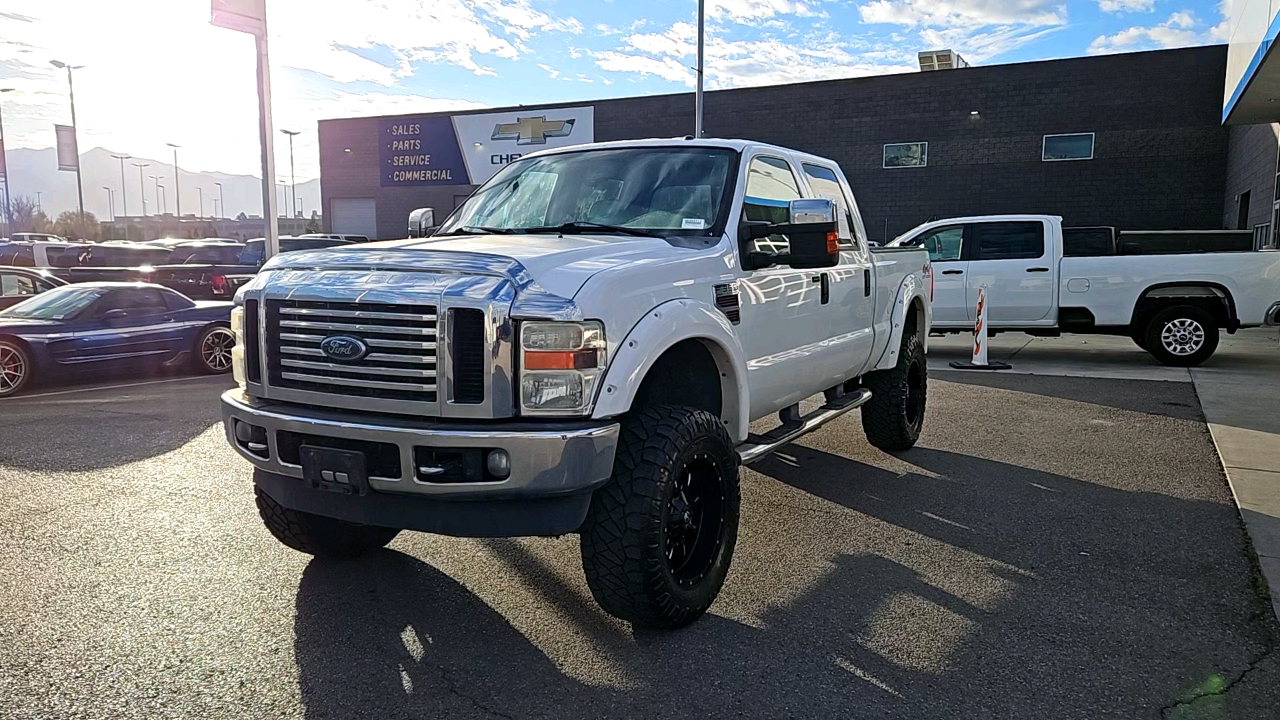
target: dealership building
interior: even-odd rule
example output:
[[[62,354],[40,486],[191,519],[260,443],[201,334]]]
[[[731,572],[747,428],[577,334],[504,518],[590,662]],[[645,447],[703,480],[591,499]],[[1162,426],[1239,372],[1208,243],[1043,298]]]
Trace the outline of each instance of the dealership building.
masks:
[[[1225,45],[966,68],[960,61],[922,63],[922,72],[707,92],[706,136],[764,141],[835,159],[843,168],[856,195],[871,239],[891,238],[931,218],[998,213],[1060,214],[1071,225],[1113,225],[1125,229],[1253,229],[1259,246],[1270,244],[1277,156],[1273,125],[1224,125],[1228,51]],[[389,238],[404,237],[410,211],[430,206],[438,223],[496,170],[521,155],[541,149],[590,142],[689,135],[695,122],[692,92],[465,112],[324,120],[319,125],[323,214],[326,230]]]

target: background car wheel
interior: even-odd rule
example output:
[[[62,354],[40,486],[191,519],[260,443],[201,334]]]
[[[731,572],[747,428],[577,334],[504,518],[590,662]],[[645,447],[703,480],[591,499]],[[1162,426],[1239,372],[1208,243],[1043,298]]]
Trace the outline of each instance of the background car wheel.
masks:
[[[230,372],[232,368],[231,351],[235,344],[235,336],[229,328],[224,326],[212,326],[205,329],[199,336],[196,343],[195,360],[196,369],[205,374],[221,374]]]
[[[255,498],[260,516],[270,533],[281,543],[295,550],[319,557],[334,559],[350,559],[385,546],[401,532],[397,529],[354,524],[339,520],[285,508],[260,489],[255,487]]]
[[[588,585],[596,601],[610,614],[643,627],[676,628],[689,624],[704,614],[718,595],[728,571],[736,541],[739,513],[738,457],[721,420],[710,412],[687,407],[651,406],[634,413],[624,421],[612,479],[595,492],[586,521],[581,530],[582,561]]]
[[[16,342],[5,340],[0,340],[0,397],[6,397],[16,394],[29,384],[34,370],[30,357],[24,346]]]
[[[872,372],[864,376],[863,386],[872,391],[872,398],[860,409],[865,436],[874,447],[889,451],[901,451],[914,447],[922,430],[927,398],[927,363],[924,347],[918,335],[914,333],[904,336],[896,367],[891,369]]]
[[[1217,323],[1209,313],[1192,306],[1173,306],[1165,309],[1156,314],[1148,324],[1145,335],[1146,349],[1153,357],[1164,365],[1180,367],[1190,367],[1199,365],[1212,356],[1218,346],[1220,333]]]

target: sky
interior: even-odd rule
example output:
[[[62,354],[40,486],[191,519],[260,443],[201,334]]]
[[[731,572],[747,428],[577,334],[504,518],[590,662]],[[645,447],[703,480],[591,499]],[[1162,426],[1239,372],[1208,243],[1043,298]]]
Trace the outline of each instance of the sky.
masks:
[[[435,111],[687,91],[694,85],[697,0],[267,0],[275,127],[296,130],[295,152],[298,181],[318,176],[316,121],[326,118]],[[180,145],[180,165],[187,170],[259,174],[253,38],[209,25],[210,0],[0,0],[0,88],[14,88],[0,97],[7,146],[46,148],[54,144],[53,124],[70,124],[66,73],[50,65],[50,59],[84,67],[74,71],[80,149],[101,147],[142,157],[170,158],[169,142]],[[713,89],[914,71],[917,51],[952,48],[974,64],[991,64],[1225,42],[1224,0],[713,0],[707,0],[706,84]],[[277,168],[287,171],[288,147],[282,135],[276,143]]]

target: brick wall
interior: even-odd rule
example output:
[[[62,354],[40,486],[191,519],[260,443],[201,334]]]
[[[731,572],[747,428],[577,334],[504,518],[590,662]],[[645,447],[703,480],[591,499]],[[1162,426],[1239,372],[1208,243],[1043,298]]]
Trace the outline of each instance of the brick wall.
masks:
[[[707,136],[756,139],[837,159],[851,182],[871,238],[892,237],[933,217],[1019,212],[1059,214],[1070,224],[1108,224],[1133,229],[1222,227],[1229,132],[1219,124],[1226,53],[1225,45],[710,92],[706,97]],[[431,205],[441,220],[471,188],[379,188],[376,119],[345,119],[320,122],[322,193],[326,219],[332,197],[377,197],[379,236],[402,237],[410,210]],[[678,136],[693,132],[692,93],[546,105],[540,108],[594,104],[596,140]],[[1094,160],[1044,163],[1040,160],[1043,134],[1095,132]],[[882,169],[884,143],[928,141],[928,167]]]

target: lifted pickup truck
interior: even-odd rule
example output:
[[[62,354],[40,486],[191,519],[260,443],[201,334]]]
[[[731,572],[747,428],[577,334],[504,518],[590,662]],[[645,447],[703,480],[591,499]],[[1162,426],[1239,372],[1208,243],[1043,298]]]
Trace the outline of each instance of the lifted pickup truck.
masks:
[[[234,369],[239,385],[221,399],[227,439],[253,466],[260,515],[279,542],[303,552],[347,558],[384,545],[403,529],[472,537],[580,535],[584,571],[592,593],[608,612],[642,626],[677,627],[694,621],[713,603],[729,569],[739,522],[739,468],[858,406],[866,436],[877,447],[900,451],[914,445],[924,421],[931,276],[928,255],[920,249],[871,251],[854,197],[836,162],[773,146],[730,140],[653,140],[579,146],[526,155],[503,169],[454,212],[434,237],[278,255],[236,296]],[[779,426],[762,436],[751,433],[750,422],[777,414]],[[799,402],[821,392],[824,404],[802,415]]]
[[[990,215],[939,220],[919,226],[888,244],[893,247],[920,247],[928,250],[937,274],[933,331],[972,331],[978,287],[988,288],[990,331],[1023,331],[1033,335],[1052,336],[1063,332],[1126,335],[1164,365],[1196,366],[1208,359],[1218,347],[1220,329],[1233,334],[1238,328],[1264,325],[1280,313],[1280,251],[1169,253],[1160,248],[1146,250],[1160,254],[1124,254],[1143,252],[1141,239],[1133,239],[1134,248],[1127,251],[1106,240],[1091,244],[1086,237],[1070,237],[1064,257],[1064,232],[1060,217],[1040,215]],[[1145,233],[1121,233],[1120,246],[1127,236]],[[1165,246],[1172,233],[1162,233]]]

